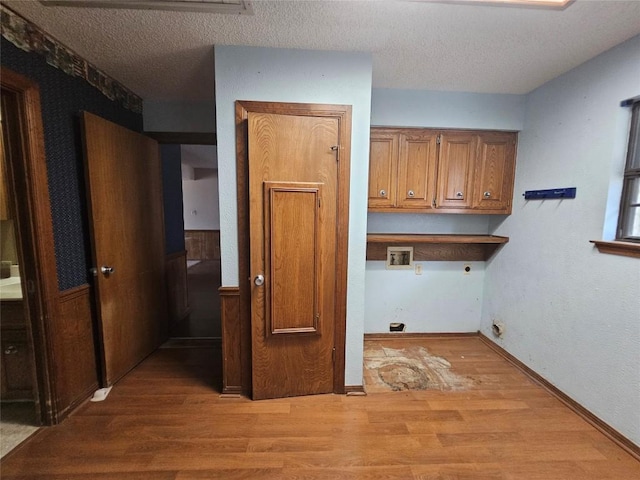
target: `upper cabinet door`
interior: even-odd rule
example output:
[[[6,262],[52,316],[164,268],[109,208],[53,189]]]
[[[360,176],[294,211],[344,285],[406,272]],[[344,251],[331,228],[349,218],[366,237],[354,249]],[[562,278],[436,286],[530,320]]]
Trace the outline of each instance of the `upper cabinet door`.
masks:
[[[479,135],[473,204],[473,209],[492,210],[499,210],[509,215],[511,209],[511,201],[513,193],[513,184],[515,165],[516,133],[506,132],[493,132],[491,133],[483,133]]]
[[[398,165],[398,181],[397,206],[403,208],[431,208],[435,198],[437,151],[437,132],[427,130],[419,133],[400,134],[400,151]]]
[[[372,129],[370,140],[370,159],[368,208],[378,208],[391,207],[395,206],[396,196],[397,172],[398,144],[398,134],[392,133]]]
[[[466,132],[447,132],[441,134],[439,163],[438,170],[438,189],[437,208],[467,208],[471,207],[472,189],[472,177],[475,165],[477,135]]]

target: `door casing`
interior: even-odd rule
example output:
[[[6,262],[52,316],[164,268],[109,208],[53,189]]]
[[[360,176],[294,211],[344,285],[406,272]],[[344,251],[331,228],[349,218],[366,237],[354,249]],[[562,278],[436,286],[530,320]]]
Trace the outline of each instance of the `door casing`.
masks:
[[[238,214],[239,297],[239,317],[240,327],[239,344],[235,346],[240,350],[242,388],[245,393],[251,393],[251,310],[249,229],[248,144],[248,112],[337,118],[339,137],[337,199],[338,214],[337,223],[337,244],[335,302],[335,334],[334,345],[336,350],[334,368],[333,389],[334,393],[345,393],[345,349],[346,327],[347,276],[349,216],[350,159],[351,147],[351,126],[352,106],[346,105],[236,101],[237,204]],[[223,343],[232,339],[223,332]]]
[[[55,318],[58,314],[58,283],[48,182],[39,87],[37,83],[2,66],[1,75],[2,88],[16,95],[19,107],[22,158],[13,158],[9,166],[9,177],[19,203],[17,211],[22,247],[22,273],[32,287],[32,292],[25,296],[25,306],[28,313],[27,331],[32,345],[36,402],[41,422],[46,425],[58,424],[68,412],[63,412],[67,405],[60,405],[56,396],[56,380],[52,366],[54,355],[54,332],[49,332],[49,326],[56,323]]]

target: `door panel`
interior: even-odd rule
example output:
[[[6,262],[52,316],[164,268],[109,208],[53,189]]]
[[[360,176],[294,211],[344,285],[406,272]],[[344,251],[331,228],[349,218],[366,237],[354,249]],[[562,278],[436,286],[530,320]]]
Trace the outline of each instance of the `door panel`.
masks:
[[[254,399],[324,393],[333,392],[333,363],[336,268],[337,177],[338,163],[335,148],[339,143],[337,118],[248,112],[250,252],[252,336],[252,379]],[[261,274],[265,282],[258,286],[255,280]]]
[[[437,135],[433,133],[426,133],[422,134],[402,134],[400,138],[399,177],[397,199],[398,206],[409,208],[428,208],[432,206],[435,192],[437,150],[436,145]]]
[[[398,140],[398,134],[382,133],[372,129],[370,140],[370,164],[368,198],[368,207],[390,207],[395,206],[396,199]]]
[[[319,244],[321,237],[319,216],[321,184],[305,184],[265,182],[265,264],[267,297],[270,308],[267,314],[267,334],[317,333],[319,286]]]
[[[97,271],[95,286],[99,328],[99,339],[103,368],[103,383],[110,386],[157,348],[167,328],[164,268],[164,236],[161,167],[158,145],[155,141],[91,114],[83,112],[85,163],[93,257]],[[101,273],[102,266],[113,268],[113,273]]]
[[[476,152],[476,135],[464,133],[442,133],[441,138],[439,163],[438,172],[438,196],[437,207],[467,208],[471,206],[472,190],[471,180]]]
[[[485,209],[509,209],[512,194],[513,176],[515,152],[515,133],[487,133],[479,136],[475,190],[474,197],[474,208]]]

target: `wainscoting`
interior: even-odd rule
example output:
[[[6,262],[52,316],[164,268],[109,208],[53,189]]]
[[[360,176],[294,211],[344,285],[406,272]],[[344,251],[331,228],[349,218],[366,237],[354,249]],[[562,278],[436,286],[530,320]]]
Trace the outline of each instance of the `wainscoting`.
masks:
[[[58,421],[65,417],[78,405],[88,398],[98,387],[97,369],[92,316],[91,290],[90,285],[86,284],[59,293],[59,315],[54,316],[50,332],[50,338],[52,342],[55,361],[51,364],[53,368],[53,377],[55,381],[55,396],[57,417]]]
[[[238,287],[220,287],[221,309],[222,345],[223,386],[222,395],[239,395],[242,391],[242,362],[241,349],[237,347],[241,346],[241,325],[239,319],[239,314],[240,300]]]
[[[220,234],[219,230],[185,230],[185,247],[187,251],[187,260],[220,260]]]

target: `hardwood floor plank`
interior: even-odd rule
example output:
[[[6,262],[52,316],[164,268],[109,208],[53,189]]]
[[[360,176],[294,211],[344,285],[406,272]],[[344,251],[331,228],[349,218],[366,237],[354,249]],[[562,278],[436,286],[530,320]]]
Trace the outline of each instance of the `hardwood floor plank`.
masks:
[[[85,404],[59,426],[46,428],[0,461],[3,480],[104,480],[234,480],[247,479],[272,480],[369,479],[414,480],[640,480],[640,463],[477,339],[469,338],[446,338],[367,342],[366,348],[380,355],[396,355],[408,345],[416,345],[449,362],[453,373],[471,380],[465,388],[384,392],[360,396],[321,395],[254,402],[245,398],[221,399],[217,374],[213,371],[218,353],[215,348],[161,349],[115,386],[105,402]]]

